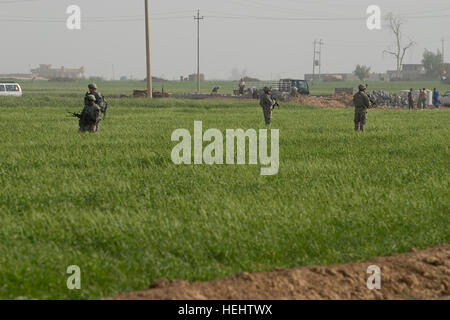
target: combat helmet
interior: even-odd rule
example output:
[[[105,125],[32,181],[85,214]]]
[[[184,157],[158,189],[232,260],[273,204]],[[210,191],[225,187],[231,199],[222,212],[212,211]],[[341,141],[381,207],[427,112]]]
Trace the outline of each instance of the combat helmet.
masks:
[[[266,87],[263,88],[264,93],[266,93],[266,94],[270,92],[271,91],[270,88]]]
[[[91,89],[97,89],[97,85],[94,83],[92,83],[88,85],[88,88]]]
[[[360,90],[358,91],[362,91],[366,90],[366,86],[362,84],[360,84],[358,88]]]
[[[88,95],[87,97],[88,101],[95,101],[96,99],[97,98],[93,95]]]

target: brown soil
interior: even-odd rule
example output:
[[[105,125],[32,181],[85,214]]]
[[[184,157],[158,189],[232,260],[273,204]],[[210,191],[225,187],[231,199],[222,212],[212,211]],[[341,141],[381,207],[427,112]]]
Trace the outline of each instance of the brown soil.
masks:
[[[408,253],[377,258],[367,261],[344,265],[320,266],[309,266],[291,270],[277,269],[273,271],[250,274],[244,273],[231,277],[208,282],[196,282],[190,284],[186,281],[174,280],[161,280],[151,284],[149,290],[131,293],[126,293],[111,299],[118,300],[206,300],[267,300],[352,299],[450,299],[450,244],[421,251],[413,249]],[[368,277],[367,268],[372,265],[378,265],[381,269],[381,290],[369,290],[366,284]]]
[[[353,98],[353,96],[345,93],[336,94],[331,96],[318,97],[314,96],[300,96],[296,98],[291,98],[290,101],[296,103],[312,106],[323,108],[343,108],[351,106]]]

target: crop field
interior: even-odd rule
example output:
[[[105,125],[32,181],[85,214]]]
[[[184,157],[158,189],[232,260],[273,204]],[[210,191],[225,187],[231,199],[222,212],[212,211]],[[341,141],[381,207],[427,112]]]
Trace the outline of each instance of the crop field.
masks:
[[[80,81],[68,83],[64,83],[40,81],[33,83],[30,80],[21,82],[27,95],[35,96],[48,95],[60,96],[76,98],[82,93],[86,91],[87,81]],[[424,88],[431,89],[436,88],[443,94],[450,89],[449,85],[431,81],[423,82],[373,82],[363,81],[362,83],[369,85],[369,91],[376,90],[381,90],[398,93],[402,90],[409,90],[411,87],[415,89]],[[131,95],[134,89],[141,90],[146,89],[146,83],[143,81],[103,81],[97,83],[101,89],[101,93],[108,97],[117,98],[122,94]],[[311,95],[329,95],[334,94],[334,88],[355,88],[362,82],[349,81],[344,82],[325,82],[310,84]],[[163,91],[173,93],[196,92],[196,82],[191,82],[169,81],[167,82],[154,82],[153,87],[155,91]],[[210,93],[215,86],[221,87],[219,93],[228,94],[232,94],[234,89],[238,88],[238,81],[219,81],[210,80],[201,83],[201,93]]]
[[[101,92],[110,97],[110,109],[97,134],[77,134],[77,119],[68,116],[67,111],[80,112],[86,83],[24,83],[25,95],[21,98],[0,98],[0,299],[96,299],[147,288],[152,281],[159,279],[211,280],[243,272],[266,271],[279,267],[290,268],[307,265],[323,265],[352,262],[393,253],[407,252],[413,247],[422,249],[450,242],[450,142],[450,109],[419,111],[370,109],[366,133],[353,132],[353,109],[320,109],[309,106],[286,104],[275,110],[272,129],[280,129],[280,169],[276,176],[260,176],[260,165],[176,165],[172,163],[171,152],[176,143],[171,141],[172,132],[181,127],[193,132],[194,121],[202,120],[204,129],[265,129],[261,109],[256,101],[117,99],[121,93],[130,94],[133,89],[143,89],[144,83],[105,82],[99,85]],[[66,269],[70,264],[81,267],[82,290],[68,290]],[[331,93],[331,84],[314,89],[317,94]],[[186,89],[169,82],[167,90],[181,92]],[[234,84],[224,82],[231,90]],[[424,83],[428,87],[439,84]]]

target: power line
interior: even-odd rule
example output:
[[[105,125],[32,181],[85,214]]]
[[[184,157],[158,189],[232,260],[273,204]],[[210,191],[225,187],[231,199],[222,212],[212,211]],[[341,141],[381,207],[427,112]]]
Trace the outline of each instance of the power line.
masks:
[[[292,7],[281,7],[278,5],[273,5],[272,3],[268,3],[256,0],[228,0],[242,7],[243,3],[251,7],[261,9],[274,11],[273,10],[292,13],[294,14],[298,12],[304,12],[305,10],[299,7],[296,8]],[[402,16],[417,15],[430,14],[437,13],[441,13],[444,11],[449,11],[450,8],[443,8],[438,10],[414,12],[397,13]],[[334,1],[326,5],[329,9],[334,4],[338,2]],[[291,1],[294,2],[298,5],[298,0]],[[336,6],[336,10],[340,8],[340,6]],[[319,6],[323,6],[322,2]],[[438,17],[446,17],[440,15]],[[401,9],[405,8],[402,5]],[[303,7],[303,2],[302,5]]]
[[[211,15],[210,18],[224,19],[245,20],[252,20],[275,21],[357,21],[366,20],[366,18],[358,17],[285,17],[263,16],[250,16],[216,15]]]
[[[40,0],[8,0],[4,1],[0,1],[0,5],[3,4],[15,4],[27,2],[37,2]]]
[[[365,21],[367,17],[363,16],[331,17],[317,17],[269,16],[246,15],[224,14],[219,12],[209,11],[207,11],[213,14],[207,16],[213,19],[234,20],[241,20],[284,21],[315,21],[319,22],[328,21]],[[19,16],[0,15],[0,22],[65,22],[67,18],[53,17],[41,17]],[[143,17],[134,15],[135,16],[87,17],[83,17],[81,21],[98,23],[107,22],[124,22],[143,21]],[[151,16],[152,20],[171,20],[190,19],[190,16],[178,15],[174,15],[176,14],[188,12],[192,12],[192,10],[185,10],[181,11],[154,13]],[[406,19],[427,19],[446,18],[450,17],[450,14],[443,14],[439,15],[423,15],[407,16]],[[33,2],[38,0],[21,0],[24,1],[31,1]]]
[[[340,17],[309,17],[275,16],[263,16],[241,15],[223,15],[220,14],[216,15],[209,15],[208,17],[217,19],[252,20],[277,21],[332,21],[364,21],[368,18],[366,16]],[[450,17],[450,14],[444,14],[440,15],[424,15],[408,16],[407,19],[418,19],[445,18]]]
[[[12,17],[4,16],[0,16],[0,22],[40,22],[51,23],[53,22],[58,23],[65,22],[67,18],[55,18],[47,17],[49,18],[33,17],[17,17],[19,16]],[[89,22],[93,23],[116,22],[136,22],[136,21],[140,22],[145,21],[143,17],[128,16],[130,17],[110,17],[112,18],[105,17],[89,18],[89,17],[80,19],[83,21],[89,23]],[[168,20],[175,20],[190,19],[190,17],[186,16],[157,17],[151,16],[153,20],[157,20],[161,21]]]

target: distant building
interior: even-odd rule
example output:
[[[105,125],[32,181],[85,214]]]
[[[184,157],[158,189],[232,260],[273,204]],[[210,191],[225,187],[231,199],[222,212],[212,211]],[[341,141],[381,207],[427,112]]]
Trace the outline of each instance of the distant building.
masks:
[[[189,81],[193,81],[196,82],[197,80],[197,74],[192,74],[190,75],[189,76]],[[200,81],[205,81],[205,76],[204,74],[200,74]]]
[[[152,76],[152,82],[167,82],[168,80],[158,77]],[[144,78],[145,83],[147,80],[147,78]]]
[[[423,64],[403,64],[402,67],[401,75],[401,79],[405,81],[412,81],[425,80],[426,76],[426,70]]]
[[[245,82],[260,82],[260,79],[254,78],[247,76],[246,76],[243,78]]]
[[[34,75],[45,78],[50,79],[77,79],[81,78],[84,74],[86,68],[82,67],[77,69],[61,67],[62,68],[52,68],[52,65],[48,64],[41,64],[38,68],[30,70]]]
[[[313,74],[305,74],[304,79],[309,82],[313,81],[314,80],[315,82],[322,81],[326,82],[327,81],[359,81],[359,79],[355,74],[351,73],[335,73],[333,74],[321,74],[320,77],[320,81],[319,79],[319,75],[315,73],[314,77]],[[383,73],[371,73],[368,78],[363,79],[365,80],[370,81],[387,81],[390,79],[388,75]]]
[[[395,70],[389,70],[386,72],[387,76],[387,80],[389,81],[396,80],[397,78],[397,71]]]

